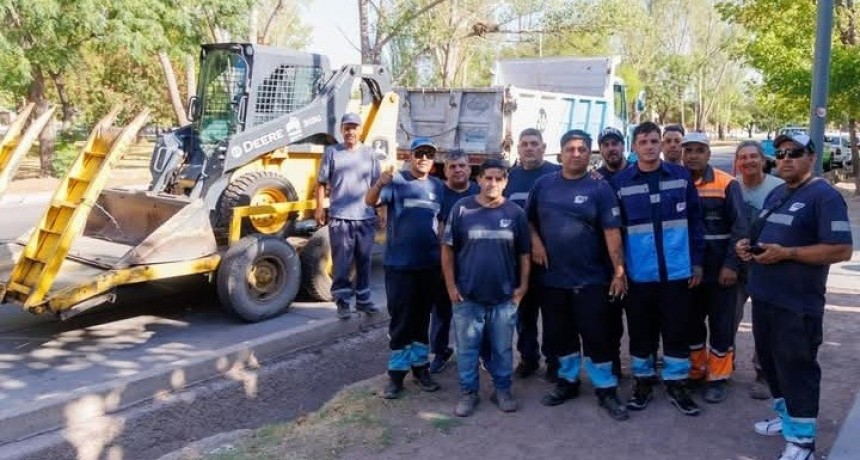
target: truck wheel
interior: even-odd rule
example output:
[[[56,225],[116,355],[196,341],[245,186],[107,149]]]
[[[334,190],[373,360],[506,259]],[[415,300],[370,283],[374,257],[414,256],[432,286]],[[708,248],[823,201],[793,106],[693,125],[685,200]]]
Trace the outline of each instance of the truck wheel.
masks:
[[[256,171],[242,175],[230,183],[221,196],[218,212],[218,228],[229,228],[233,208],[240,206],[252,206],[297,201],[296,191],[289,181],[275,171]],[[284,236],[288,227],[288,221],[296,217],[293,215],[265,215],[256,217],[243,219],[241,232],[242,236],[254,233],[260,233],[269,235]]]
[[[298,254],[290,244],[278,237],[255,234],[241,239],[227,250],[218,268],[216,284],[219,300],[223,308],[243,320],[249,322],[257,322],[277,316],[286,311],[297,295],[301,278],[301,270]]]
[[[313,300],[322,301],[332,301],[331,288],[332,284],[333,266],[331,252],[331,245],[328,226],[326,225],[316,230],[308,240],[300,255],[302,272],[302,285],[304,290]]]

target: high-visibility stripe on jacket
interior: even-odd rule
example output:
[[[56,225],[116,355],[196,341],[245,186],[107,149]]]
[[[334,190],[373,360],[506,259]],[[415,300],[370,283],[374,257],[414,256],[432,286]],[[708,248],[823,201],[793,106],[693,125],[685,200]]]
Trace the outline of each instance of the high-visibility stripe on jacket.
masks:
[[[662,162],[658,170],[659,178],[658,189],[652,194],[645,174],[635,165],[616,174],[611,181],[618,193],[625,233],[625,253],[628,276],[635,282],[673,281],[689,278],[692,273],[692,266],[701,266],[704,247],[704,239],[698,194],[687,170],[677,165]],[[661,264],[666,272],[661,277]]]
[[[721,267],[727,267],[737,272],[740,264],[735,251],[735,243],[739,240],[748,236],[748,224],[745,212],[745,206],[740,185],[731,175],[708,166],[701,178],[695,181],[695,186],[699,194],[702,210],[705,246],[703,265],[705,281],[717,281]]]

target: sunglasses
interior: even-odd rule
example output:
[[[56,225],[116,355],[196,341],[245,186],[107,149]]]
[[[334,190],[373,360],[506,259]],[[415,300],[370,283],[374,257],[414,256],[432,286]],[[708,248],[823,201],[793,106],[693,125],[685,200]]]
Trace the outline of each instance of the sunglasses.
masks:
[[[428,159],[435,159],[435,151],[428,149],[421,149],[413,152],[413,156],[417,159],[425,158]]]
[[[775,158],[779,160],[785,159],[786,157],[792,159],[797,159],[803,157],[806,153],[806,148],[797,148],[795,149],[783,149],[775,151]]]

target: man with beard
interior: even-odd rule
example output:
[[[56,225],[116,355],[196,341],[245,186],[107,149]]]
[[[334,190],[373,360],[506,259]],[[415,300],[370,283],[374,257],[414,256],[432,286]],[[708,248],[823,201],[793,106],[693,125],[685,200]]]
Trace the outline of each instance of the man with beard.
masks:
[[[672,164],[682,165],[682,150],[681,145],[685,131],[681,125],[669,125],[664,128],[662,139],[662,149],[664,162],[665,161]]]
[[[480,190],[477,184],[470,180],[470,171],[469,158],[462,150],[456,149],[447,153],[444,160],[445,185],[442,200],[441,210],[438,217],[440,228],[444,227],[453,205],[462,198],[477,194]],[[449,339],[452,314],[452,307],[444,281],[444,279],[440,279],[440,294],[433,308],[430,325],[431,352],[435,355],[430,364],[430,372],[434,374],[442,371],[446,367],[454,352],[449,346]]]
[[[369,206],[386,205],[388,222],[384,258],[386,296],[390,318],[389,333],[389,345],[391,352],[388,368],[389,381],[381,396],[387,399],[396,399],[402,394],[404,377],[411,370],[415,381],[423,391],[431,392],[440,389],[429,373],[429,343],[428,330],[430,313],[436,297],[426,291],[428,285],[435,287],[440,277],[440,252],[437,216],[440,209],[444,186],[441,181],[430,175],[437,149],[430,139],[417,138],[411,144],[412,156],[409,169],[395,172],[385,171],[366,194],[365,201]]]
[[[535,373],[540,367],[540,356],[542,351],[547,364],[546,378],[551,381],[555,380],[558,368],[558,363],[551,346],[544,338],[542,348],[539,343],[537,322],[540,313],[541,291],[539,283],[540,267],[532,271],[532,277],[529,281],[529,290],[518,309],[517,330],[518,335],[517,348],[520,354],[520,361],[514,373],[519,377],[525,378]],[[546,147],[541,132],[536,129],[531,128],[521,131],[517,147],[520,163],[511,169],[504,195],[509,200],[524,209],[529,192],[537,179],[545,175],[560,170],[558,165],[546,162],[544,158]]]

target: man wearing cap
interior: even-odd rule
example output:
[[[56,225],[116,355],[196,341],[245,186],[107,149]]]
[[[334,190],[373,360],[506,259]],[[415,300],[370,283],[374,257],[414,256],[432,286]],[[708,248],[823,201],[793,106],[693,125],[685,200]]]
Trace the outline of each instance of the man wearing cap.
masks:
[[[830,264],[849,260],[852,254],[852,235],[845,202],[841,195],[825,181],[812,175],[815,158],[814,146],[806,134],[779,135],[774,142],[778,172],[785,183],[772,191],[765,200],[764,207],[751,227],[749,238],[740,240],[736,246],[737,255],[749,264],[749,291],[752,298],[753,332],[757,354],[773,397],[777,417],[756,423],[753,428],[761,435],[782,435],[787,442],[780,460],[809,460],[814,458],[821,372],[817,359],[817,351],[822,342],[822,320],[824,312],[826,284]]]
[[[515,412],[518,404],[511,390],[513,367],[512,338],[516,322],[517,307],[528,290],[530,241],[528,224],[523,210],[504,198],[503,192],[507,178],[507,166],[500,160],[488,159],[480,166],[478,179],[480,194],[460,199],[453,207],[445,227],[442,245],[442,266],[449,298],[454,306],[454,324],[457,340],[457,361],[461,390],[461,397],[455,409],[455,415],[463,417],[471,415],[478,403],[479,378],[478,358],[485,335],[490,341],[491,357],[487,365],[495,390],[490,399],[504,412]]]
[[[546,268],[540,277],[543,291],[544,334],[552,343],[559,360],[558,380],[553,390],[543,396],[542,404],[549,406],[559,405],[579,394],[579,376],[583,360],[586,372],[595,388],[599,403],[615,420],[627,420],[628,412],[617,396],[617,378],[612,371],[612,362],[617,350],[613,328],[613,317],[609,302],[610,297],[620,298],[627,292],[621,232],[620,210],[612,187],[604,180],[592,177],[588,172],[592,141],[587,132],[578,129],[569,131],[561,138],[561,171],[544,176],[535,183],[526,207],[532,238],[532,253],[535,264]]]
[[[683,126],[675,124],[666,126],[663,131],[662,144],[663,158],[666,162],[678,165],[682,165],[682,150],[681,145],[685,132]]]
[[[371,256],[375,232],[376,215],[375,209],[364,202],[363,197],[379,175],[379,166],[374,149],[362,144],[359,139],[361,119],[357,113],[346,113],[341,119],[341,132],[344,142],[325,148],[318,175],[316,194],[318,206],[315,211],[315,219],[320,227],[326,223],[326,213],[321,204],[324,200],[326,187],[330,189],[329,226],[333,267],[332,296],[337,306],[337,316],[342,319],[350,318],[350,304],[354,294],[356,298],[356,309],[368,313],[374,313],[379,310],[371,301],[370,279],[371,269]],[[353,264],[356,270],[354,288],[350,276]]]
[[[437,148],[428,138],[417,138],[411,143],[412,156],[409,169],[395,172],[385,170],[365,195],[365,203],[371,206],[386,205],[388,222],[384,258],[386,297],[390,317],[389,334],[390,359],[388,365],[389,382],[381,395],[388,400],[398,398],[403,390],[403,380],[410,369],[415,381],[423,391],[436,391],[440,387],[431,377],[429,371],[429,345],[428,328],[431,309],[435,301],[436,287],[440,276],[440,252],[437,217],[440,210],[444,187],[441,181],[430,175]]]
[[[633,375],[635,379],[634,392],[626,407],[632,410],[644,410],[651,400],[656,377],[654,352],[661,336],[664,353],[662,375],[670,402],[685,415],[698,415],[700,410],[690,397],[687,382],[690,368],[688,334],[689,295],[691,289],[701,282],[704,244],[701,214],[698,195],[686,169],[660,160],[661,140],[659,126],[651,122],[643,122],[634,129],[634,147],[638,155],[638,163],[613,176],[612,184],[618,193],[625,232],[625,256],[628,280],[629,300],[626,313]]]
[[[600,134],[598,138],[598,147],[604,164],[596,170],[605,180],[610,181],[614,175],[628,167],[625,150],[624,136],[620,130],[612,127],[607,127]],[[624,332],[623,315],[624,296],[617,296],[610,299],[609,307],[612,313],[612,334],[614,338],[613,343],[613,372],[616,377],[621,377],[621,366],[620,357],[621,343]]]
[[[705,249],[703,263],[703,282],[692,290],[690,309],[690,357],[691,363],[690,378],[693,383],[705,384],[703,399],[711,404],[722,402],[726,396],[726,384],[732,373],[734,359],[733,332],[738,274],[740,263],[734,249],[736,242],[747,236],[748,230],[744,204],[739,184],[732,176],[709,165],[710,154],[709,139],[704,133],[692,132],[685,135],[682,142],[683,161],[695,184],[701,203],[704,228]]]
[[[541,268],[536,266],[529,283],[530,288],[518,309],[517,331],[518,335],[517,348],[520,354],[520,361],[514,373],[521,378],[529,377],[540,368],[540,356],[542,351],[547,365],[546,374],[548,380],[554,381],[558,367],[557,360],[551,350],[551,345],[544,339],[542,348],[538,340],[538,329],[537,324],[540,313],[541,291],[538,280]],[[561,166],[544,161],[546,146],[539,130],[532,128],[521,131],[517,147],[519,160],[517,165],[512,167],[503,196],[524,209],[529,192],[537,179],[547,174],[559,171]]]
[[[737,146],[735,154],[735,168],[746,208],[747,221],[751,224],[762,210],[765,199],[775,188],[784,183],[782,179],[770,174],[765,174],[766,158],[760,144],[756,141],[749,140],[742,142]],[[734,336],[736,336],[740,323],[744,316],[744,307],[750,295],[747,288],[748,272],[747,265],[742,263],[738,278],[738,295],[736,305],[734,328]],[[770,399],[771,397],[765,378],[756,354],[754,352],[752,360],[756,375],[755,379],[749,390],[750,397],[754,399]]]
[[[442,200],[441,210],[438,217],[440,228],[443,228],[453,206],[460,199],[477,194],[480,189],[478,185],[470,180],[470,166],[468,157],[463,150],[455,149],[446,154],[444,160],[445,185]],[[440,294],[432,311],[430,329],[431,351],[435,356],[430,364],[430,373],[440,373],[447,365],[454,352],[449,346],[449,339],[452,314],[452,306],[447,294],[447,289],[442,278]]]

